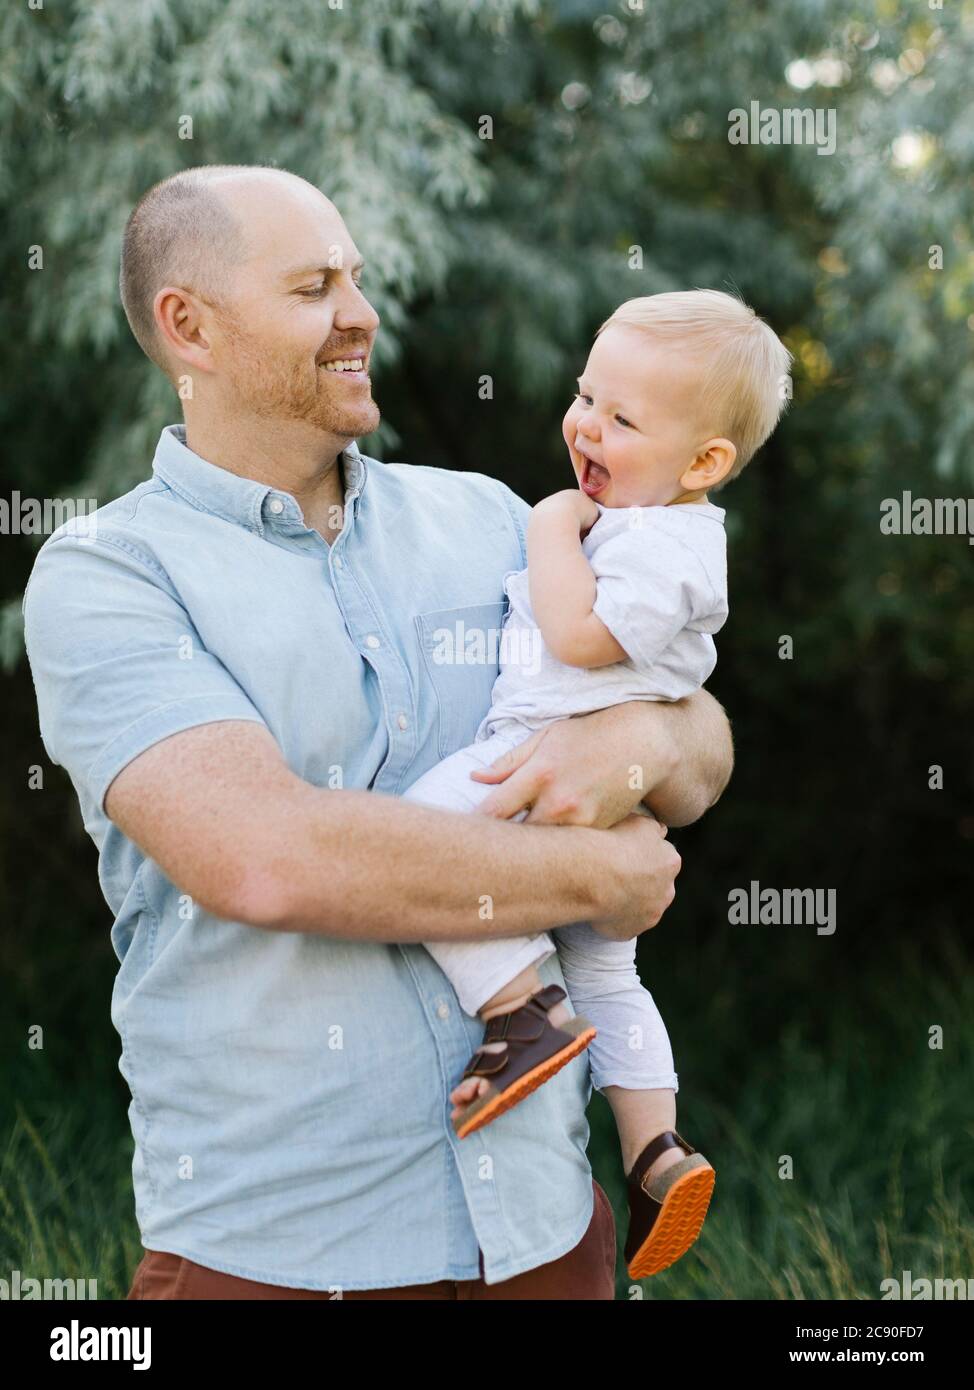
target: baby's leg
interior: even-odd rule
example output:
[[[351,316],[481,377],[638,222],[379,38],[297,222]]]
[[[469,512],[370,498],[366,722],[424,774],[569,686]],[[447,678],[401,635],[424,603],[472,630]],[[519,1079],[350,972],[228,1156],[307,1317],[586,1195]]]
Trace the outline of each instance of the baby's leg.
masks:
[[[427,942],[423,945],[453,985],[463,1010],[485,1022],[501,1014],[512,1014],[545,988],[536,966],[555,951],[554,942],[546,932],[531,936],[470,941]],[[454,1108],[450,1116],[461,1138],[523,1098],[577,1054],[579,1041],[586,1046],[590,1030],[581,1018],[571,1028],[572,1009],[563,1000],[546,1007],[548,1027],[564,1034],[558,1049],[542,1057],[526,1072],[516,1066],[496,1072],[493,1084],[481,1073],[461,1078],[449,1095]],[[475,811],[489,794],[492,786],[471,780],[470,771],[487,766],[519,741],[497,735],[461,750],[429,770],[405,794],[408,799],[448,809]],[[480,926],[485,903],[475,888],[471,896],[471,926]],[[480,1051],[500,1055],[511,1050],[511,1041],[483,1041]],[[513,818],[521,821],[526,811]]]
[[[586,923],[557,928],[555,934],[566,986],[575,1009],[589,1019],[598,1032],[588,1048],[593,1086],[605,1094],[616,1121],[626,1175],[651,1139],[676,1126],[675,1094],[679,1084],[667,1031],[652,996],[641,983],[635,964],[636,939],[618,942],[602,936]],[[650,1169],[654,1177],[684,1157],[681,1150],[666,1148]]]
[[[471,1016],[487,1017],[520,1005],[543,985],[535,967],[554,952],[554,944],[547,932],[530,936],[489,939],[423,942],[425,949],[436,960],[455,989],[462,1008]],[[487,766],[511,746],[510,740],[494,738],[463,748],[429,770],[407,789],[403,798],[446,809],[473,812],[494,788],[471,779],[470,771]],[[472,931],[479,930],[488,907],[474,885],[471,891],[470,919]]]

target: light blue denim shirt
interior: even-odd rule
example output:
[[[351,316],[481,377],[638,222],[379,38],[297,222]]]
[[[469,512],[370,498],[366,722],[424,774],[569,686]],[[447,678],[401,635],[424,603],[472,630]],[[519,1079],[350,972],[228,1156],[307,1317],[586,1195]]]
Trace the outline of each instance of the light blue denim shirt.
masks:
[[[26,638],[46,751],[70,776],[98,851],[100,884],[115,917],[111,938],[119,961],[111,1013],[123,1045],[119,1065],[130,1087],[134,1191],[143,1244],[230,1274],[291,1287],[356,1289],[479,1277],[492,1284],[556,1258],[580,1241],[594,1210],[585,1109],[591,1090],[587,1057],[580,1056],[524,1103],[463,1142],[453,1135],[448,1094],[482,1035],[481,1023],[463,1014],[450,984],[422,947],[268,931],[210,916],[197,907],[104,815],[104,795],[119,770],[157,741],[205,722],[244,719],[267,726],[294,772],[314,785],[400,793],[432,764],[471,740],[488,707],[496,664],[444,664],[432,659],[436,630],[502,627],[504,575],[524,566],[527,505],[499,481],[477,474],[381,463],[350,445],[344,454],[345,526],[331,547],[305,524],[294,497],[211,465],[188,449],[182,424],[161,434],[151,478],[85,521],[60,528],[39,552],[25,598]],[[564,983],[556,955],[540,965],[544,982]]]

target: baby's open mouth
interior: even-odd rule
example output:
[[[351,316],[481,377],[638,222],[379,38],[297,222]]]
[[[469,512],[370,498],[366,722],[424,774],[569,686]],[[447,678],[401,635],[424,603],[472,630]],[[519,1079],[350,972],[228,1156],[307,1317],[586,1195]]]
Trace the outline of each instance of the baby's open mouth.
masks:
[[[594,496],[602,490],[610,480],[610,476],[604,466],[583,456],[584,460],[583,472],[580,481],[581,488],[588,496]]]

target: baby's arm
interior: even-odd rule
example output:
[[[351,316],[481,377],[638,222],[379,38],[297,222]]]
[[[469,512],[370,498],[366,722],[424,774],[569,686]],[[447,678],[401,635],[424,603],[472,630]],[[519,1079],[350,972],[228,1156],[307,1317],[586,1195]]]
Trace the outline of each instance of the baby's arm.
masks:
[[[599,517],[596,504],[579,489],[567,489],[544,499],[532,510],[527,535],[529,592],[534,616],[549,651],[564,664],[591,669],[627,659],[628,654],[593,611],[597,595],[597,580],[581,546],[581,531],[588,531]]]

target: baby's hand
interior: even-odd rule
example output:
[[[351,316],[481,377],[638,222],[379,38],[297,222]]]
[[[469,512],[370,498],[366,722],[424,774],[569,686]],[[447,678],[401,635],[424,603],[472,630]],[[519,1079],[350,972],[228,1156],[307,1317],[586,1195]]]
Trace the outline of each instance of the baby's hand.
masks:
[[[567,512],[576,520],[580,532],[588,531],[598,519],[599,515],[595,502],[578,488],[573,488],[560,491],[542,500],[534,510],[549,514]]]

